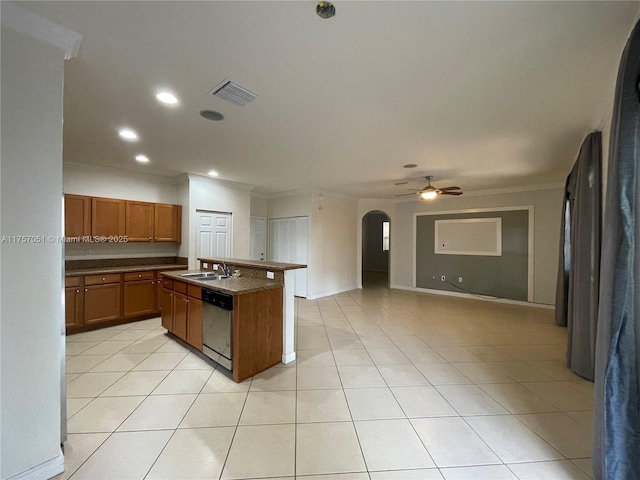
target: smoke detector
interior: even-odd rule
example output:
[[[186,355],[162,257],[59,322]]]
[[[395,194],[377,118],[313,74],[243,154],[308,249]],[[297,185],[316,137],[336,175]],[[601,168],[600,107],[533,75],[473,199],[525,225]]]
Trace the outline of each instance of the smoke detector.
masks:
[[[327,19],[335,16],[335,7],[330,2],[320,1],[316,7],[316,14],[322,18]]]

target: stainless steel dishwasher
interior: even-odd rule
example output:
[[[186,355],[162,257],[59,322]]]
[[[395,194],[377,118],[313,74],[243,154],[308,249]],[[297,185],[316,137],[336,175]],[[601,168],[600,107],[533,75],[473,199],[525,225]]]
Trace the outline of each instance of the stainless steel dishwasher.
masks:
[[[232,344],[233,295],[204,288],[202,290],[203,314],[203,353],[210,358],[229,370],[232,370],[233,351]]]

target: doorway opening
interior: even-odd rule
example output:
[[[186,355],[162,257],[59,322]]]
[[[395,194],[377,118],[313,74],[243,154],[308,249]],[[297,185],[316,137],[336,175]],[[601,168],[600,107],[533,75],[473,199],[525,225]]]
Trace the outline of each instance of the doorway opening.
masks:
[[[390,241],[390,219],[388,215],[381,211],[371,211],[364,216],[362,220],[362,281],[363,287],[389,287],[389,258],[391,242]]]

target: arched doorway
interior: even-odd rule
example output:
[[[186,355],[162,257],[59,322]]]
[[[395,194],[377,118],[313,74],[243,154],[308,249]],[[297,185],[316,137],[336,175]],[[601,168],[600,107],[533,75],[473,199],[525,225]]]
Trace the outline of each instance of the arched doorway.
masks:
[[[378,286],[389,287],[389,265],[390,243],[390,219],[388,215],[381,211],[370,211],[362,218],[362,283],[363,287],[373,287]]]

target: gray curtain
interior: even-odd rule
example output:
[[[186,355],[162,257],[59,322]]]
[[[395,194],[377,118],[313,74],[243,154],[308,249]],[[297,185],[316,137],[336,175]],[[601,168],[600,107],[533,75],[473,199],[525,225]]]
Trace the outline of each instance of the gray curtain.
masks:
[[[595,132],[588,135],[581,146],[580,152],[566,183],[562,220],[560,252],[556,298],[556,323],[568,327],[567,362],[568,367],[577,374],[590,380],[594,380],[594,373],[598,308],[600,265],[601,222],[601,132]]]
[[[638,182],[639,145],[639,102],[638,83],[640,76],[640,23],[635,26],[623,53],[617,81],[611,131],[609,163],[603,244],[600,301],[596,355],[594,422],[594,474],[598,480],[640,479],[640,228],[640,194]]]

